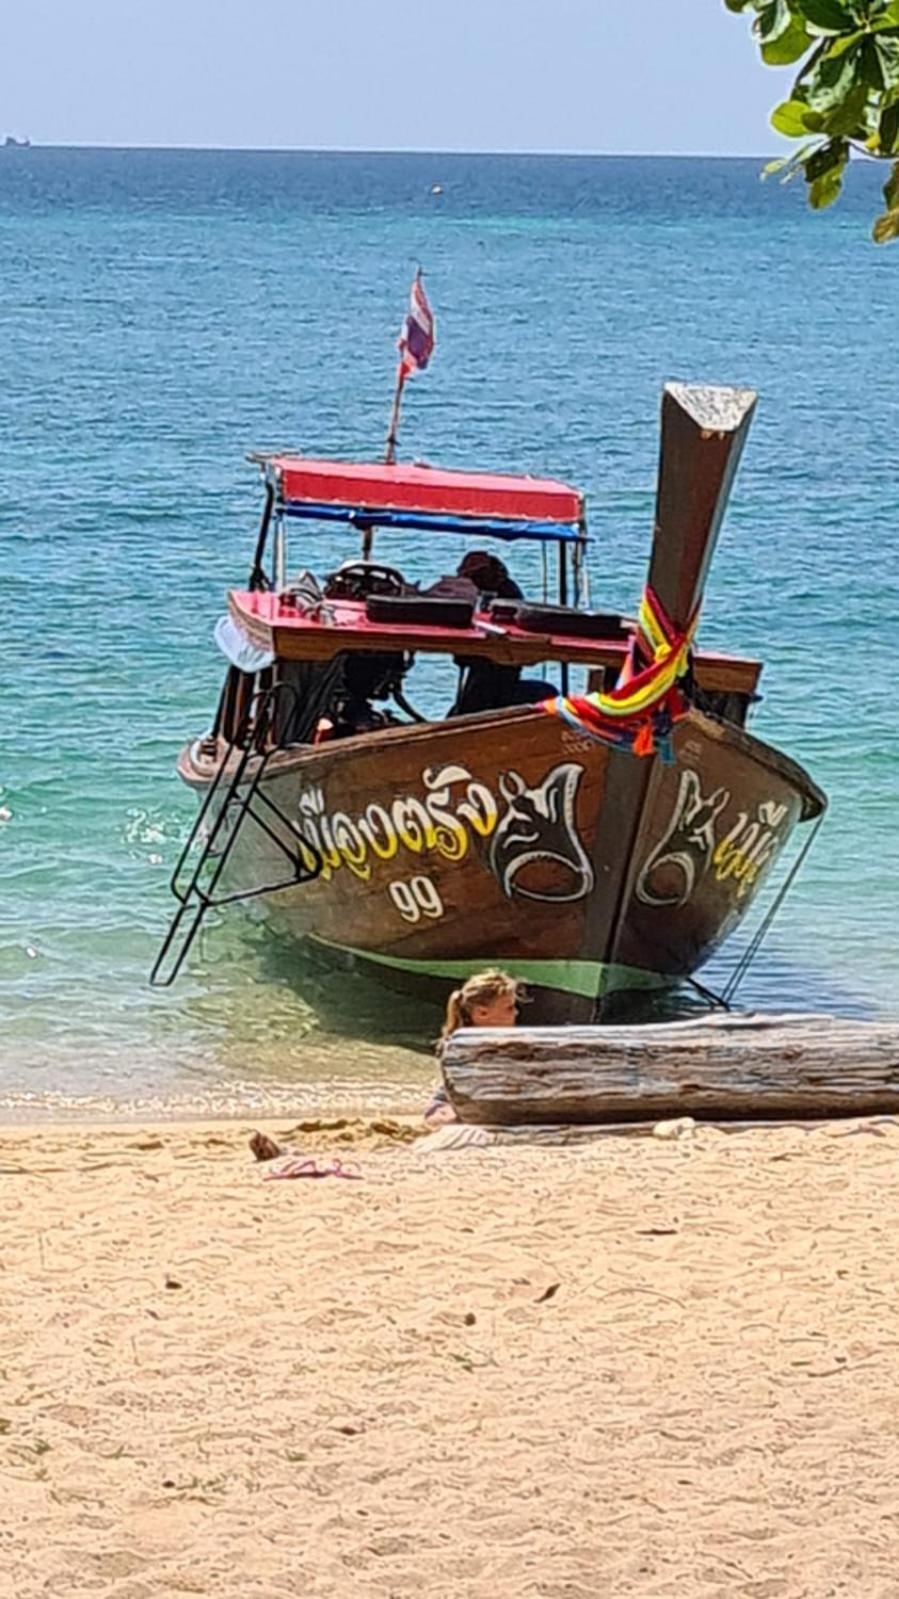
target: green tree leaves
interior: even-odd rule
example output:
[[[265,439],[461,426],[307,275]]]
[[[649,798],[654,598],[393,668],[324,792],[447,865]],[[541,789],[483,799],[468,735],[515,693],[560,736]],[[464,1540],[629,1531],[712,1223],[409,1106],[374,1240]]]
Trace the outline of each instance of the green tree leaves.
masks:
[[[820,132],[823,127],[823,117],[812,112],[805,101],[791,99],[777,106],[771,114],[770,120],[773,127],[779,132],[789,137],[803,137],[807,134]]]
[[[874,221],[873,236],[877,243],[887,242],[899,236],[899,161],[894,161],[891,167],[890,174],[883,188],[884,199],[886,208],[883,214]]]
[[[797,8],[806,21],[825,33],[839,34],[855,27],[856,23],[852,6],[840,0],[799,0]]]
[[[839,195],[842,182],[842,176],[849,157],[848,142],[844,139],[832,139],[809,155],[804,163],[806,180],[809,185],[809,202],[814,209],[822,209],[833,203]]]
[[[785,182],[801,171],[808,187],[808,200],[815,210],[831,205],[840,194],[844,172],[852,152],[869,158],[890,159],[899,156],[899,0],[723,0],[732,13],[754,13],[752,30],[764,62],[776,66],[800,64],[789,98],[773,109],[771,125],[784,136],[804,141],[792,156],[767,164],[765,175],[779,170]],[[899,160],[894,160],[884,191],[885,211],[874,223],[873,236],[878,243],[899,237]]]

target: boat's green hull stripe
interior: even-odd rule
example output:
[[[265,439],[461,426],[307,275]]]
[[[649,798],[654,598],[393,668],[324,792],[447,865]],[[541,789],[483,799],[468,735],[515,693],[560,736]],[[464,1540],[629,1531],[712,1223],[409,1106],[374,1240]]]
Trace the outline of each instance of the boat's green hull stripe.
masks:
[[[491,960],[512,976],[535,985],[590,998],[621,988],[659,989],[671,985],[673,978],[638,968],[587,960],[551,961],[507,959],[497,955]],[[462,980],[484,969],[486,960],[415,960],[359,949],[330,941],[317,935],[308,935],[315,943],[361,960],[406,972],[439,979]]]

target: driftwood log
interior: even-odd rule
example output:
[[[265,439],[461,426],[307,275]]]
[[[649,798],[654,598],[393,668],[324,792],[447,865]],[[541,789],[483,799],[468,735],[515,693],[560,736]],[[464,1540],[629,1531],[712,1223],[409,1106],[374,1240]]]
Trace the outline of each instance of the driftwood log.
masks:
[[[693,1020],[658,1025],[549,1028],[462,1029],[449,1038],[442,1061],[448,1096],[461,1121],[493,1126],[649,1121],[687,1115],[722,1120],[802,1119],[899,1112],[899,1022],[868,1022],[817,1015],[713,1015]]]

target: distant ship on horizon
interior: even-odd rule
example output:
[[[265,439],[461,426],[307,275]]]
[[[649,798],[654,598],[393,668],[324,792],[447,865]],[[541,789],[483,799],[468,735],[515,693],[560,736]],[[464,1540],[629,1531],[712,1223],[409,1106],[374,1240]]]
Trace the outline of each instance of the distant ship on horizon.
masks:
[[[3,142],[4,148],[31,148],[31,143],[30,138],[19,139],[13,135],[7,134]]]

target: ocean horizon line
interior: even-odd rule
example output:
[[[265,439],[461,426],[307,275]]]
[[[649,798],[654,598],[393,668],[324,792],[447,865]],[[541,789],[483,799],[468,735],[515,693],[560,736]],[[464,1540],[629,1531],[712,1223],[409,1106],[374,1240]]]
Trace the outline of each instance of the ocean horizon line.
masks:
[[[473,149],[463,148],[271,145],[169,144],[165,143],[131,144],[96,142],[58,142],[33,140],[26,137],[5,149],[17,150],[113,153],[231,154],[353,156],[416,156],[442,158],[464,157],[489,159],[510,158],[618,161],[670,160],[765,161],[782,152],[782,147],[766,151],[744,152],[687,151],[667,152],[513,149]]]

